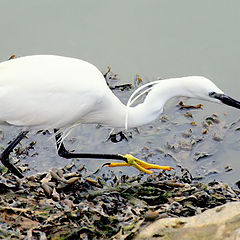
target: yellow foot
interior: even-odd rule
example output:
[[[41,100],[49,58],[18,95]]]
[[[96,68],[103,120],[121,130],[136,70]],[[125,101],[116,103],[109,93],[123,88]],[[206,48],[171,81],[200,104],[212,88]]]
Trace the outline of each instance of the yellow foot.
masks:
[[[108,166],[109,167],[129,166],[132,166],[136,168],[141,171],[146,173],[149,174],[153,173],[153,171],[147,169],[159,169],[166,170],[171,171],[169,170],[175,169],[168,166],[162,166],[154,164],[150,164],[141,160],[137,158],[136,158],[130,154],[127,154],[122,156],[125,157],[127,161],[128,162],[120,163],[109,163]]]

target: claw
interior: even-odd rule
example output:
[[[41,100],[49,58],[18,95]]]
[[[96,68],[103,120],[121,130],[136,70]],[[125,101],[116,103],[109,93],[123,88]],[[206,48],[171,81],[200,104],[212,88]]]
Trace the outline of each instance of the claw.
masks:
[[[149,174],[153,173],[153,171],[147,169],[159,169],[166,170],[171,171],[169,170],[175,169],[168,166],[162,166],[154,164],[150,164],[141,160],[137,158],[136,158],[130,154],[127,154],[122,156],[127,159],[127,162],[125,163],[109,163],[108,166],[109,167],[129,166],[132,166],[136,168],[141,171],[146,173]]]

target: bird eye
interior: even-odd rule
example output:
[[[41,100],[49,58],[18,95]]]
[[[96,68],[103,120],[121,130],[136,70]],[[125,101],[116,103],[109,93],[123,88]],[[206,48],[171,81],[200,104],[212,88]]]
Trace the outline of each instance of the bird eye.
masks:
[[[217,92],[210,92],[209,95],[211,97],[215,97],[216,93]]]

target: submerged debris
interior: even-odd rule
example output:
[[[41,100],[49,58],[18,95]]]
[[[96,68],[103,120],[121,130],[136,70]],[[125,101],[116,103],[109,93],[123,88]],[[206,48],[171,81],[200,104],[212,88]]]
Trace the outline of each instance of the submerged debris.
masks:
[[[111,140],[111,142],[115,143],[122,142],[120,141],[124,140],[128,141],[128,137],[122,132],[124,131],[121,131],[117,133],[111,132],[107,140],[107,141],[110,140]]]
[[[107,84],[111,90],[122,90],[120,91],[128,90],[133,88],[133,84],[130,83],[117,85],[112,85],[112,80],[116,81],[119,80],[117,74],[116,74],[112,72],[111,73],[111,69],[109,66],[107,72],[103,74],[103,75],[105,79]],[[139,78],[141,77],[137,78],[140,84],[140,82],[141,78]]]
[[[82,177],[81,172],[82,168],[75,172],[68,168],[59,169],[55,168],[46,173],[39,174],[19,180],[10,174],[1,175],[1,198],[0,217],[1,221],[0,230],[4,237],[14,239],[25,239],[31,237],[36,239],[133,239],[140,228],[159,218],[187,216],[191,216],[227,202],[239,200],[239,192],[220,182],[213,181],[207,185],[198,182],[194,182],[190,173],[187,169],[181,168],[181,174],[171,174],[164,172],[148,176],[140,175],[132,177],[125,175],[120,177],[114,176],[108,177],[104,175],[100,177]]]
[[[197,162],[198,161],[203,158],[206,158],[213,155],[214,154],[210,154],[205,152],[195,152],[194,154],[194,158]]]
[[[180,107],[180,109],[202,109],[203,104],[202,106],[202,104],[194,105],[188,105],[184,104],[181,100],[178,104]]]

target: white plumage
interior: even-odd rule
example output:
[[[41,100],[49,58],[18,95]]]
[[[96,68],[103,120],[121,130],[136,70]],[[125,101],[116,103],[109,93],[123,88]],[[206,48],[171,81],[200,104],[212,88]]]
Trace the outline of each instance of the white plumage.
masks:
[[[26,130],[19,134],[15,140],[6,148],[0,156],[2,163],[12,171],[16,176],[23,177],[22,173],[9,162],[9,154],[31,129],[49,130],[54,128],[59,155],[66,158],[90,158],[113,159],[125,161],[125,163],[117,164],[111,164],[108,166],[133,166],[147,173],[152,173],[147,169],[158,168],[171,171],[171,167],[164,167],[156,165],[148,164],[130,155],[106,154],[96,154],[72,153],[67,151],[63,145],[62,141],[68,130],[81,123],[95,123],[115,127],[137,127],[151,122],[159,117],[163,110],[164,104],[171,98],[180,96],[191,97],[226,104],[236,108],[240,108],[239,102],[227,96],[211,81],[203,77],[195,76],[169,79],[152,82],[144,85],[135,91],[130,98],[126,106],[114,95],[107,85],[103,75],[96,67],[89,63],[78,59],[48,55],[38,55],[18,58],[0,63],[0,123],[6,123],[24,127]],[[144,102],[132,107],[132,105],[137,99],[147,92]]]
[[[65,57],[49,55],[36,55],[18,58],[0,63],[0,121],[9,123],[13,125],[36,129],[67,128],[80,123],[98,123],[114,127],[124,127],[127,120],[127,127],[136,127],[150,122],[154,120],[161,114],[164,105],[166,101],[173,97],[180,96],[194,97],[212,101],[220,101],[209,97],[210,90],[220,94],[224,93],[209,80],[203,77],[187,77],[156,81],[152,83],[148,95],[143,103],[135,107],[130,107],[130,101],[127,107],[114,95],[108,87],[102,74],[96,67],[89,63],[82,60]]]
[[[102,101],[112,94],[105,82],[105,80],[100,71],[91,64],[81,60],[63,57],[47,55],[38,55],[19,58],[0,63],[0,120],[5,121],[10,124],[40,129],[59,128],[68,126],[82,120],[90,112],[98,111],[102,103]]]

